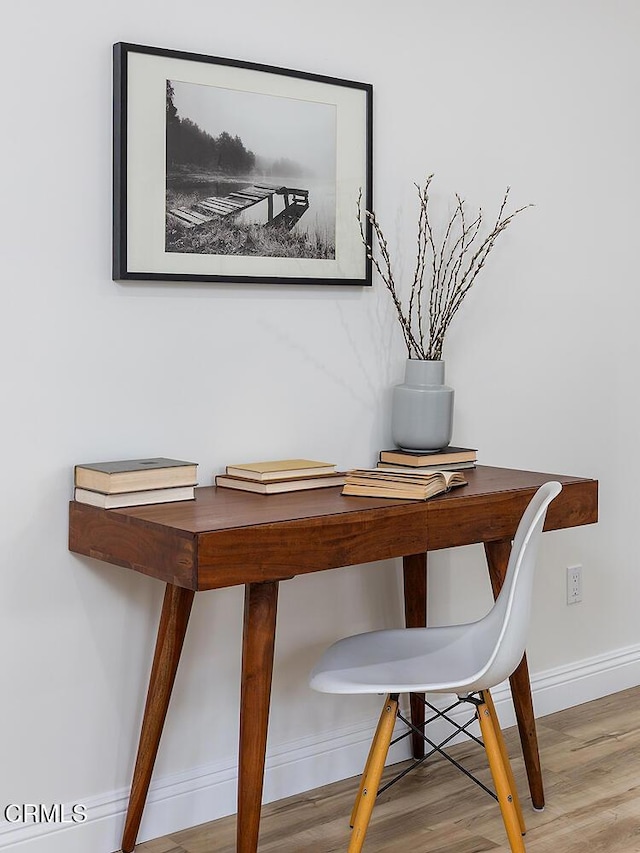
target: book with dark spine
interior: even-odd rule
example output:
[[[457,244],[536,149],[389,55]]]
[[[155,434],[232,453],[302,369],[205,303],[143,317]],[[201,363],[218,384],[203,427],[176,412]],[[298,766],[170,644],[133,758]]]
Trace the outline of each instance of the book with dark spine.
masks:
[[[476,462],[477,454],[476,449],[449,446],[435,452],[407,451],[399,449],[386,450],[380,451],[379,461],[394,464],[414,467],[429,466],[435,466],[441,464],[469,462]]]
[[[345,485],[345,475],[341,473],[335,473],[312,477],[304,477],[268,482],[253,481],[226,475],[217,475],[215,479],[216,486],[220,487],[253,492],[259,494],[272,494]]]

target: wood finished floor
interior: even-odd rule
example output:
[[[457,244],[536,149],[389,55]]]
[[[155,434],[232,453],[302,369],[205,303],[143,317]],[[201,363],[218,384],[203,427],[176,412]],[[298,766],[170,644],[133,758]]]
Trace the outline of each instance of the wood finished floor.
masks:
[[[640,686],[539,719],[538,732],[547,806],[541,814],[531,810],[516,729],[504,731],[527,823],[526,853],[640,853]],[[508,853],[509,849],[497,803],[443,759],[434,757],[424,769],[417,770],[380,797],[373,814],[363,853],[397,853],[401,851],[440,853]],[[263,807],[259,853],[329,853],[348,850],[348,821],[358,782],[356,777]],[[235,817],[228,817],[136,846],[136,853],[235,853]],[[451,752],[488,783],[483,749],[462,743]]]

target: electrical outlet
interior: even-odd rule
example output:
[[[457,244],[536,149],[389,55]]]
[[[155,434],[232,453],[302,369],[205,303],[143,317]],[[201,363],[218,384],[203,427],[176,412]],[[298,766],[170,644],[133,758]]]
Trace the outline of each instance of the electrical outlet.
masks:
[[[576,565],[567,567],[567,604],[574,604],[582,601],[582,565]]]

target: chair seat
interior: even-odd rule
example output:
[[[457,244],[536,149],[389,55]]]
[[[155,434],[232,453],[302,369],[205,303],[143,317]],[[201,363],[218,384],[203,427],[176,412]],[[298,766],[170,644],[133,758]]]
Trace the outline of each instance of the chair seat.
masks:
[[[310,686],[320,692],[343,694],[365,694],[419,692],[461,693],[492,686],[483,683],[482,676],[487,669],[487,656],[481,633],[473,629],[481,623],[450,626],[374,631],[348,637],[337,642],[327,649],[310,675]]]

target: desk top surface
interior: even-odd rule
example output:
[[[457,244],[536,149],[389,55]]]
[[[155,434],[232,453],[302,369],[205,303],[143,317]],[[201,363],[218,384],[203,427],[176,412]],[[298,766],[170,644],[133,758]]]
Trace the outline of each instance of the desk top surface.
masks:
[[[485,499],[506,492],[534,489],[550,479],[556,479],[566,485],[595,481],[582,478],[484,466],[463,471],[468,484],[427,501],[353,497],[341,495],[341,486],[267,495],[211,486],[196,488],[196,500],[98,511],[109,516],[117,514],[138,521],[161,525],[195,535],[262,524],[269,524],[321,517],[337,514],[371,512],[378,516],[391,512],[403,514],[409,508],[421,507],[425,510],[442,503],[450,505],[468,502],[472,499]]]
[[[69,550],[139,571],[181,586],[202,589],[270,579],[478,542],[510,538],[530,497],[540,484],[555,478],[563,484],[563,491],[550,507],[545,530],[570,527],[597,522],[597,481],[587,478],[480,466],[464,471],[469,484],[426,501],[413,501],[342,496],[340,487],[267,495],[213,487],[197,488],[195,501],[108,510],[70,502]]]

